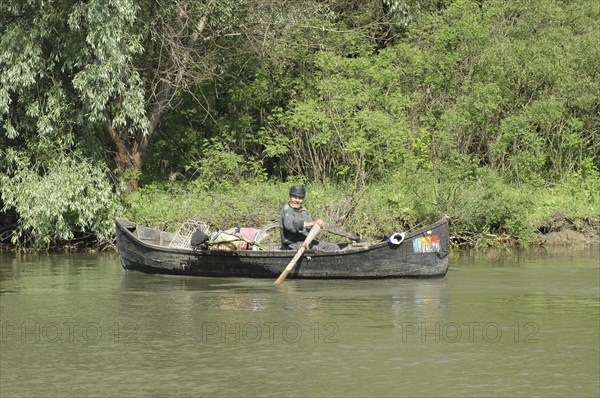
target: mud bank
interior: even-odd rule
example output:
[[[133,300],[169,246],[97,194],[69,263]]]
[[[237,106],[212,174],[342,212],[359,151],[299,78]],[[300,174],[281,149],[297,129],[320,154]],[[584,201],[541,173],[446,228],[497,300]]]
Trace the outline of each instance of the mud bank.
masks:
[[[545,246],[587,244],[600,244],[600,216],[594,217],[583,217],[579,218],[566,216],[560,212],[556,212],[546,221],[538,227],[538,232],[535,238],[535,244]]]

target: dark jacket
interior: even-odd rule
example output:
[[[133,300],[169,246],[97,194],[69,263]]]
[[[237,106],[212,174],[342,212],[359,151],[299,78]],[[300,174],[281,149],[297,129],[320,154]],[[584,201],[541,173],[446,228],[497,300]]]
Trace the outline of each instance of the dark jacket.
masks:
[[[288,203],[283,208],[280,214],[280,228],[281,240],[283,248],[286,250],[288,245],[298,242],[303,242],[306,238],[308,234],[308,230],[304,228],[304,222],[313,222],[307,210],[303,207],[297,210],[292,208]]]

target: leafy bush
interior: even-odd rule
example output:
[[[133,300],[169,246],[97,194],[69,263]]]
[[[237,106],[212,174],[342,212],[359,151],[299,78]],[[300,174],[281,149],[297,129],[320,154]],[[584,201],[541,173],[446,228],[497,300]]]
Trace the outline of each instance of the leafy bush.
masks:
[[[76,230],[93,233],[102,241],[111,239],[114,235],[114,217],[117,211],[117,202],[110,183],[105,175],[106,170],[83,159],[60,157],[47,168],[36,164],[32,165],[10,152],[7,157],[9,166],[6,173],[0,175],[0,193],[5,207],[1,210],[14,209],[20,217],[18,228],[12,238],[14,244],[23,238],[31,238],[37,248],[47,248],[58,240],[72,239]]]
[[[553,213],[559,211],[567,216],[578,217],[596,217],[600,216],[600,172],[594,168],[591,159],[583,162],[579,170],[576,172],[564,175],[562,179],[554,184],[548,184],[535,190],[532,190],[531,195],[535,198],[536,204],[535,210],[528,215],[528,219],[534,224],[539,224],[544,221],[549,219]]]
[[[287,199],[287,184],[255,181],[247,182],[243,181],[236,185],[226,183],[214,186],[210,189],[202,189],[196,184],[183,184],[171,181],[160,183],[153,183],[140,188],[126,198],[125,209],[125,217],[136,222],[169,230],[174,232],[185,220],[194,219],[203,221],[216,228],[227,229],[237,225],[257,227],[263,226],[277,220],[281,208]]]
[[[519,189],[505,183],[494,174],[489,173],[483,178],[477,181],[472,188],[471,200],[464,202],[463,218],[456,221],[455,227],[460,231],[468,231],[481,234],[489,233],[496,234],[506,234],[524,243],[531,241],[534,233],[534,226],[528,222],[528,215],[534,208],[535,203],[529,194],[527,189]]]
[[[260,163],[251,159],[246,159],[241,155],[230,149],[230,145],[222,139],[220,140],[206,141],[203,146],[201,155],[198,160],[192,161],[187,168],[196,178],[193,184],[199,190],[210,189],[227,184],[234,186],[240,183],[244,180],[251,180],[255,179],[259,180],[264,178],[264,171]]]

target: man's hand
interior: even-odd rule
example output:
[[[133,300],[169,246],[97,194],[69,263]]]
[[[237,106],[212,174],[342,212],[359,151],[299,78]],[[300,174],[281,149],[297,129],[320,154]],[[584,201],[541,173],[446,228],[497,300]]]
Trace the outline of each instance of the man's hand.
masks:
[[[316,224],[320,226],[322,229],[325,225],[325,223],[323,220],[319,219],[318,219],[311,222],[304,222],[304,228],[309,228],[315,225]]]

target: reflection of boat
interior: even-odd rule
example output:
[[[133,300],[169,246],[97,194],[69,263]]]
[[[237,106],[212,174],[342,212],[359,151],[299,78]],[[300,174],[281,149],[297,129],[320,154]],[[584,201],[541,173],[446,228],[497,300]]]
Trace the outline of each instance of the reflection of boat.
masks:
[[[413,232],[406,232],[402,239],[391,239],[378,243],[368,243],[362,242],[350,245],[343,250],[332,251],[307,250],[287,278],[354,278],[358,279],[404,277],[444,277],[448,268],[449,240],[449,231],[447,219],[445,218],[435,223]],[[140,226],[124,220],[116,220],[117,246],[122,265],[125,270],[134,270],[150,273],[199,276],[277,278],[295,255],[295,251],[274,249],[257,251],[249,250],[226,251],[222,250],[196,250],[169,246],[175,234]]]

